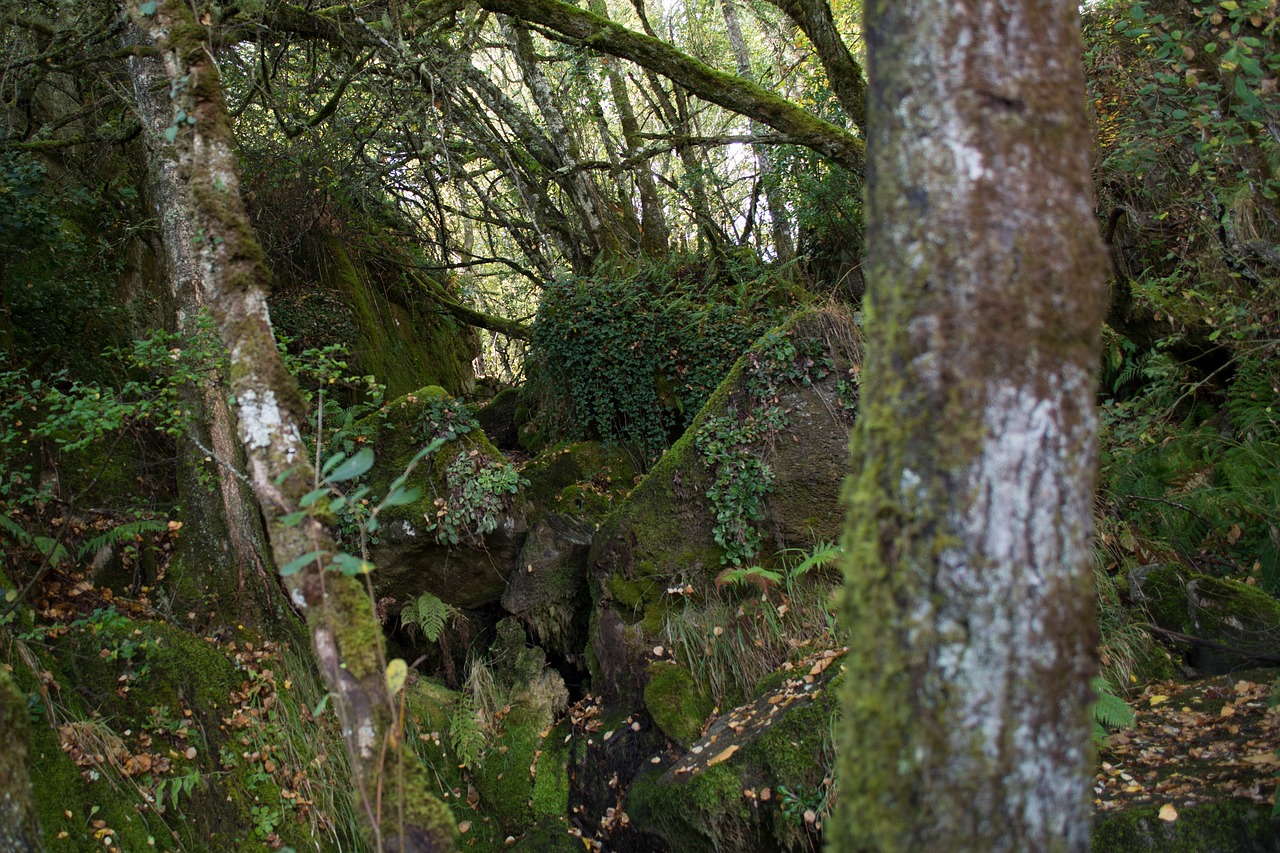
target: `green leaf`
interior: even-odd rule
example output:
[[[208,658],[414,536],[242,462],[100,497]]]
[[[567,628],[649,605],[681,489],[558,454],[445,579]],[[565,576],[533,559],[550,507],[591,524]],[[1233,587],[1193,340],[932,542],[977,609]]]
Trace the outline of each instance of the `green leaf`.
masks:
[[[163,133],[164,138],[171,143],[175,142],[178,131],[177,125],[172,125],[166,129]]]
[[[325,460],[321,470],[322,476],[326,475],[347,458],[347,453],[338,451]]]
[[[311,506],[321,497],[328,493],[328,487],[322,487],[313,490],[304,495],[299,502],[299,506],[304,509]]]
[[[279,517],[278,521],[282,526],[289,527],[295,526],[309,514],[304,511],[299,511]]]
[[[385,675],[387,686],[389,691],[393,696],[398,694],[403,687],[407,678],[408,667],[406,662],[400,658],[396,658],[388,662]]]
[[[283,577],[287,577],[297,573],[312,562],[326,554],[325,551],[319,550],[305,554],[290,561],[279,569],[279,574]]]
[[[374,452],[368,448],[363,448],[337,467],[327,478],[330,482],[338,482],[355,478],[364,474],[372,467],[374,460]]]
[[[139,5],[139,14],[147,17],[154,16],[157,10],[158,3],[154,0],[150,0]]]
[[[383,504],[386,506],[398,506],[408,504],[418,500],[421,494],[419,489],[415,487],[409,488],[397,487],[384,499]]]
[[[332,564],[336,567],[345,575],[351,576],[371,573],[375,567],[367,561],[346,553],[338,553],[332,557]]]

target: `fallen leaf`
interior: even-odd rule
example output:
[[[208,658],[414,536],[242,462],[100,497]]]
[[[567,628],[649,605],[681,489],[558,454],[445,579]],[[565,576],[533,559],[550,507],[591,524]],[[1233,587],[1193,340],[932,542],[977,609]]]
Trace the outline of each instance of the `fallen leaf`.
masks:
[[[710,767],[727,760],[739,749],[738,745],[734,744],[727,747],[708,761],[706,766]]]
[[[1167,803],[1160,808],[1158,816],[1162,820],[1171,822],[1177,820],[1178,816],[1178,813],[1175,807],[1171,804]]]
[[[1168,700],[1169,696],[1161,694],[1157,694],[1150,697],[1149,701],[1150,705],[1154,706],[1162,703]]]

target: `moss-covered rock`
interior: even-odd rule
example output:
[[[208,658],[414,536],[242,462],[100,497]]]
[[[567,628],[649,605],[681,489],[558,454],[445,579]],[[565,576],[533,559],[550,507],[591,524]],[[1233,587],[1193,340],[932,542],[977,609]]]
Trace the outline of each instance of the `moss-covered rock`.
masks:
[[[507,388],[500,391],[481,408],[476,411],[475,417],[486,434],[497,447],[504,451],[520,450],[519,433],[515,415],[520,405],[520,390],[516,388]]]
[[[698,738],[704,722],[713,709],[712,699],[699,690],[690,673],[682,667],[671,661],[654,661],[648,668],[648,682],[644,689],[644,703],[655,723],[668,737],[684,746],[689,746]]]
[[[788,667],[779,677],[761,681],[771,687],[745,704],[719,717],[687,750],[649,765],[628,791],[624,806],[638,830],[661,837],[672,850],[808,850],[820,847],[822,815],[831,787],[832,721],[839,712],[839,655],[824,651]]]
[[[1236,581],[1205,576],[1174,566],[1160,565],[1131,570],[1130,580],[1134,598],[1146,607],[1155,623],[1162,628],[1195,637],[1227,649],[1192,643],[1187,648],[1190,663],[1205,674],[1221,674],[1238,667],[1254,654],[1275,658],[1280,656],[1280,602],[1256,587]]]
[[[337,343],[349,346],[356,370],[373,375],[387,386],[389,396],[396,397],[426,385],[440,385],[455,394],[467,393],[475,384],[471,361],[479,351],[475,331],[463,326],[442,312],[427,310],[429,303],[403,268],[386,264],[363,252],[357,244],[342,241],[330,234],[317,233],[293,242],[290,257],[276,259],[270,305],[273,323],[279,331],[312,348]]]
[[[421,491],[415,502],[387,508],[381,515],[377,542],[370,548],[370,558],[377,568],[373,578],[378,597],[391,597],[402,603],[425,591],[459,608],[477,608],[497,601],[505,589],[508,576],[516,564],[528,530],[523,504],[514,495],[502,495],[505,508],[491,517],[492,529],[482,534],[470,531],[456,545],[442,539],[439,531],[430,527],[448,498],[454,485],[448,479],[449,466],[462,457],[487,466],[506,466],[506,459],[489,441],[481,429],[474,429],[455,436],[428,458],[420,460],[406,484]],[[401,475],[431,438],[420,425],[441,401],[455,402],[442,387],[429,386],[390,402],[382,412],[358,422],[354,430],[374,447],[376,464],[367,477],[373,497],[384,496],[392,480]]]
[[[598,611],[591,638],[601,680],[597,686],[611,699],[633,700],[644,687],[648,650],[654,646],[671,599],[668,589],[679,588],[695,600],[715,594],[715,579],[726,566],[729,540],[748,527],[764,552],[745,558],[768,562],[777,550],[808,547],[821,538],[836,539],[844,519],[838,496],[847,465],[850,372],[858,355],[856,326],[841,312],[810,312],[763,337],[734,367],[685,432],[620,506],[608,516],[595,537],[590,556],[592,591]],[[751,483],[718,482],[725,474],[709,469],[696,442],[702,429],[737,430],[721,443],[739,441],[743,435],[760,437],[744,449],[770,470]],[[759,517],[737,517],[711,496],[714,490],[761,495],[754,508]],[[734,540],[733,558],[743,560],[741,542]],[[777,390],[761,400],[761,385]],[[823,357],[827,362],[818,370],[815,362]]]
[[[1170,821],[1159,819],[1160,804],[1100,815],[1097,819],[1092,836],[1092,850],[1096,853],[1222,853],[1273,853],[1280,850],[1280,819],[1271,816],[1271,807],[1246,800],[1230,800],[1178,807],[1176,820]]]

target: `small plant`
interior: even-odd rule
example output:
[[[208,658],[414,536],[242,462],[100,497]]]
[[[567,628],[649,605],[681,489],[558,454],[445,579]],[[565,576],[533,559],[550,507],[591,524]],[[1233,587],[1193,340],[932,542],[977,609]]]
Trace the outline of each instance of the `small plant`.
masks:
[[[407,627],[411,626],[417,629],[428,642],[434,642],[439,638],[448,622],[460,612],[429,592],[423,592],[408,602],[401,613],[401,621]]]
[[[519,474],[513,464],[496,462],[482,455],[478,449],[458,453],[444,473],[446,494],[434,500],[434,513],[426,515],[426,529],[434,532],[440,544],[458,545],[464,541],[473,545],[482,545],[484,535],[496,529],[500,515],[520,486],[529,484]]]
[[[1090,681],[1096,698],[1091,707],[1094,725],[1093,732],[1095,741],[1100,745],[1106,745],[1109,728],[1127,728],[1132,726],[1136,719],[1133,709],[1121,698],[1116,694],[1105,680],[1097,676]]]

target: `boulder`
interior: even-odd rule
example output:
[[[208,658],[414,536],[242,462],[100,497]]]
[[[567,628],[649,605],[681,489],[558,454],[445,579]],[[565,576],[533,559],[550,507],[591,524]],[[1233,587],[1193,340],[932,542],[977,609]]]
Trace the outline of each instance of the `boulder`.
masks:
[[[1131,594],[1135,601],[1145,606],[1156,625],[1164,629],[1193,637],[1206,642],[1191,645],[1188,652],[1190,663],[1203,674],[1223,674],[1251,663],[1280,661],[1280,602],[1258,588],[1238,581],[1206,576],[1172,565],[1153,565],[1133,569],[1130,573]],[[1250,655],[1260,656],[1251,661]]]
[[[593,678],[610,700],[637,700],[645,685],[648,650],[659,641],[664,618],[677,597],[697,600],[716,594],[717,581],[726,569],[756,561],[767,566],[781,549],[812,547],[818,540],[838,538],[844,520],[838,497],[847,468],[848,440],[856,399],[859,352],[857,328],[847,314],[835,309],[803,314],[761,338],[736,365],[687,430],[597,531],[589,558],[595,609],[592,618]]]

